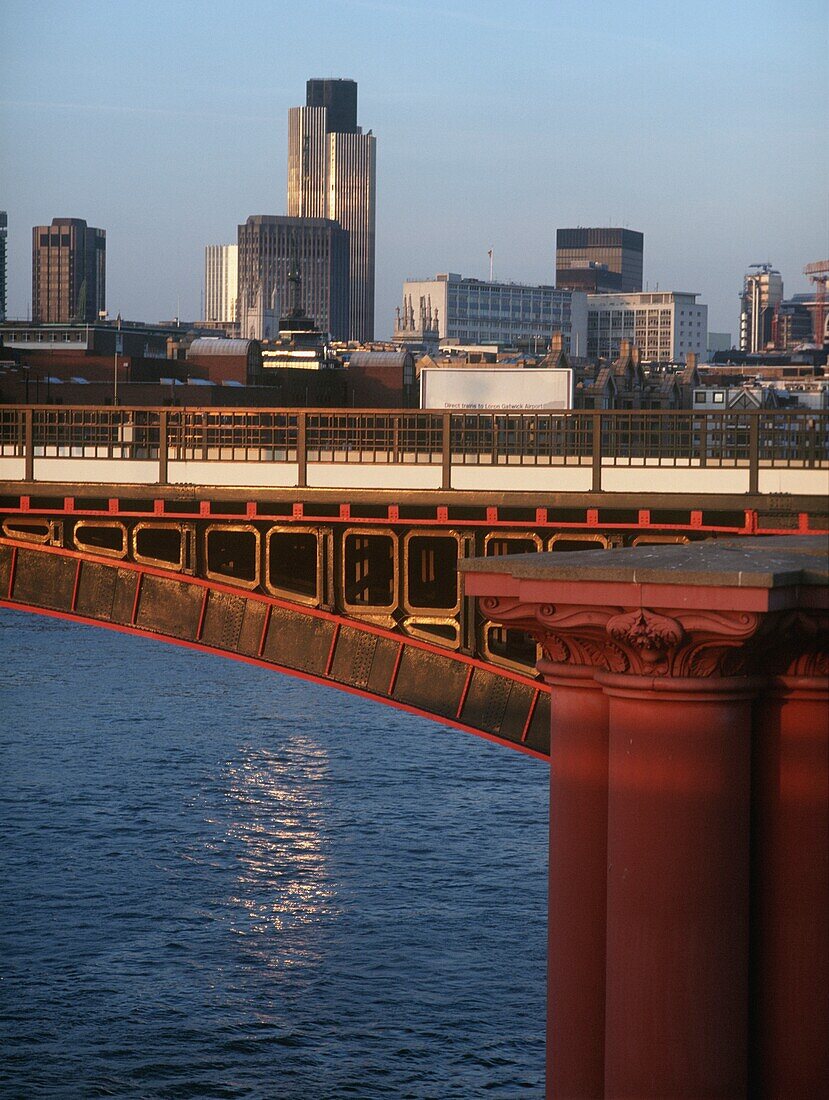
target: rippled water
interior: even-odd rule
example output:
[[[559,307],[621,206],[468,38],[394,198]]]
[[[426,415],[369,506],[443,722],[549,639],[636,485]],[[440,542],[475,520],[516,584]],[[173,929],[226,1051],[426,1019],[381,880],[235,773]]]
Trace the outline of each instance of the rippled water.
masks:
[[[272,1097],[282,1100],[334,1097],[541,1097],[543,1090],[546,918],[546,769],[541,763],[467,735],[368,702],[247,666],[116,633],[0,610],[0,1093],[5,1096]]]

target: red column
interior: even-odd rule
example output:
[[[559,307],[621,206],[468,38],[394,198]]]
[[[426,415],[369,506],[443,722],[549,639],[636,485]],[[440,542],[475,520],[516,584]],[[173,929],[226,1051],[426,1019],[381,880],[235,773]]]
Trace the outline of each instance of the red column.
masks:
[[[538,667],[551,687],[551,721],[547,1043],[547,1100],[587,1099],[604,1097],[605,914],[607,825],[607,707],[605,697],[594,679],[592,668],[541,662]]]
[[[745,1096],[747,1087],[751,684],[745,679],[692,679],[597,673],[609,701],[607,939],[605,1096],[641,1100]]]
[[[788,676],[776,678],[756,709],[754,816],[756,833],[753,869],[754,947],[755,981],[752,1002],[755,1015],[751,1063],[754,1071],[753,1094],[759,1097],[817,1097],[826,1094],[829,1082],[829,847],[829,681],[825,676]]]

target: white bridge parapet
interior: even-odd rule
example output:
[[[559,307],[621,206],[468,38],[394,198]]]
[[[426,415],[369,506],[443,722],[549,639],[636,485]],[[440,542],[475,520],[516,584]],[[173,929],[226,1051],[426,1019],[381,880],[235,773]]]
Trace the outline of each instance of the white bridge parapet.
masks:
[[[346,463],[308,462],[304,486],[317,489],[414,491],[427,490],[517,492],[591,492],[593,468],[583,465],[451,465],[448,471],[448,484],[443,483],[441,466],[434,464]],[[631,466],[602,464],[600,490],[607,493],[736,495],[750,493],[750,467],[665,466],[654,460]],[[295,462],[219,461],[171,461],[167,467],[166,483],[235,488],[300,488],[300,465]],[[120,484],[156,486],[162,482],[159,461],[122,458],[80,458],[68,457],[35,457],[32,481],[48,484]],[[825,469],[760,467],[758,490],[759,494],[823,495],[829,491],[829,471]],[[0,457],[0,481],[25,482],[25,458]]]
[[[178,485],[243,488],[530,493],[598,493],[727,496],[760,495],[823,496],[829,489],[829,412],[808,410],[648,411],[485,412],[420,410],[153,408],[37,406],[0,406],[0,480],[6,483],[84,485]]]

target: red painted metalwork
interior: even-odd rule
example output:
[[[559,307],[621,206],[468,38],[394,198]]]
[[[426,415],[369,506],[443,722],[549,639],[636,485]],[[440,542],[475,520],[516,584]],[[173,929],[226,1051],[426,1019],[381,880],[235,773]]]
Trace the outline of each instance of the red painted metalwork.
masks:
[[[686,584],[662,583],[673,567],[665,556],[648,582],[631,558],[605,581],[591,580],[593,565],[542,566],[526,576],[504,558],[496,569],[466,563],[467,587],[491,621],[533,632],[546,654],[539,667],[551,688],[551,797],[548,1025],[548,1098],[590,1097],[689,1100],[705,1096],[769,1098],[824,1095],[829,1076],[829,929],[829,681],[826,648],[829,612],[822,541],[786,550],[785,540],[746,547],[744,563],[715,547],[695,555],[695,576]]]
[[[398,507],[390,506],[386,524],[408,528],[444,526],[448,523],[476,529],[497,529],[536,528],[552,532],[602,529],[610,532],[682,534],[687,533],[703,534],[782,535],[828,533],[829,527],[812,526],[812,515],[798,512],[798,527],[760,526],[757,510],[744,508],[742,524],[703,523],[703,511],[691,509],[687,524],[674,520],[667,522],[652,521],[652,510],[639,510],[636,522],[606,521],[601,519],[601,509],[585,509],[585,520],[561,520],[550,517],[548,509],[537,509],[535,521],[518,521],[500,517],[496,520],[474,518],[452,519],[449,506],[435,506],[435,517],[400,518]],[[131,509],[119,500],[117,509],[79,508],[74,497],[72,507],[32,507],[30,497],[20,495],[17,507],[11,504],[4,506],[4,514],[68,516],[79,518],[100,517],[130,519],[146,519],[150,516],[174,520],[193,520],[193,512],[167,507],[167,501],[153,501],[153,512]],[[210,501],[199,501],[198,518],[216,521],[247,520],[254,519],[265,522],[286,523],[294,522],[332,524],[331,514],[309,512],[303,503],[294,503],[290,514],[262,511],[257,502],[242,500],[238,511],[214,510]],[[377,517],[354,515],[354,505],[340,505],[334,522],[347,519],[350,525],[377,525]]]
[[[777,677],[758,716],[759,726],[755,746],[754,818],[758,835],[757,849],[762,855],[751,868],[754,913],[753,950],[757,975],[752,999],[758,1007],[758,1022],[750,1061],[754,1095],[812,1097],[824,1096],[829,1080],[829,1017],[825,1009],[829,977],[829,775],[829,689],[818,662],[813,659],[793,668],[795,675]]]
[[[404,644],[400,643],[396,656],[387,690],[388,694],[391,695],[394,691],[404,650]]]
[[[596,678],[608,700],[607,890],[606,899],[605,1093],[607,1097],[745,1097],[748,1059],[749,793],[752,686],[743,679],[665,679],[598,673]]]
[[[533,697],[521,735],[521,744],[525,743],[529,732],[534,715],[540,693],[537,689]]]
[[[266,642],[268,630],[270,625],[272,609],[271,605],[267,605],[266,611],[260,636],[257,655],[262,658]],[[330,672],[330,659],[326,672]],[[206,600],[205,605],[206,608]],[[332,651],[333,654],[333,646]]]
[[[73,613],[76,612],[78,592],[81,574],[82,561],[79,559],[76,566],[71,603],[70,608]],[[11,596],[11,589],[9,594]]]
[[[607,788],[608,769],[607,699],[588,670],[543,661],[539,667],[551,689],[551,750],[556,756],[550,771],[549,910],[547,1045],[547,1083],[552,1097],[604,1097],[604,1068],[606,969]]]
[[[12,594],[14,585],[17,561],[17,548],[16,546],[12,548],[12,554],[9,579],[7,595],[10,599]]]
[[[340,622],[337,622],[334,629],[326,662],[325,671],[326,678],[330,674],[334,659],[336,649],[339,638],[341,626]]]
[[[456,712],[456,718],[459,718],[462,713],[468,694],[472,678],[472,668],[468,668],[464,685]]]
[[[209,595],[209,589],[205,587],[201,606],[199,619],[196,634],[196,641],[200,640],[202,636],[203,630]]]
[[[139,571],[137,576],[135,592],[131,616],[131,624],[135,625],[141,593],[143,573]]]

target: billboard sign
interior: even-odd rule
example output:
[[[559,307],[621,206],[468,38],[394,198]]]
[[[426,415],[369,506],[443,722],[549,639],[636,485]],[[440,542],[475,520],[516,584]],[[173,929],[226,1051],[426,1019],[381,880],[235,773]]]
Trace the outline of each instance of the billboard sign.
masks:
[[[474,367],[470,368],[424,368],[420,375],[420,405],[421,409],[490,411],[497,410],[529,411],[544,410],[567,410],[573,408],[573,370],[566,368],[519,368]]]

